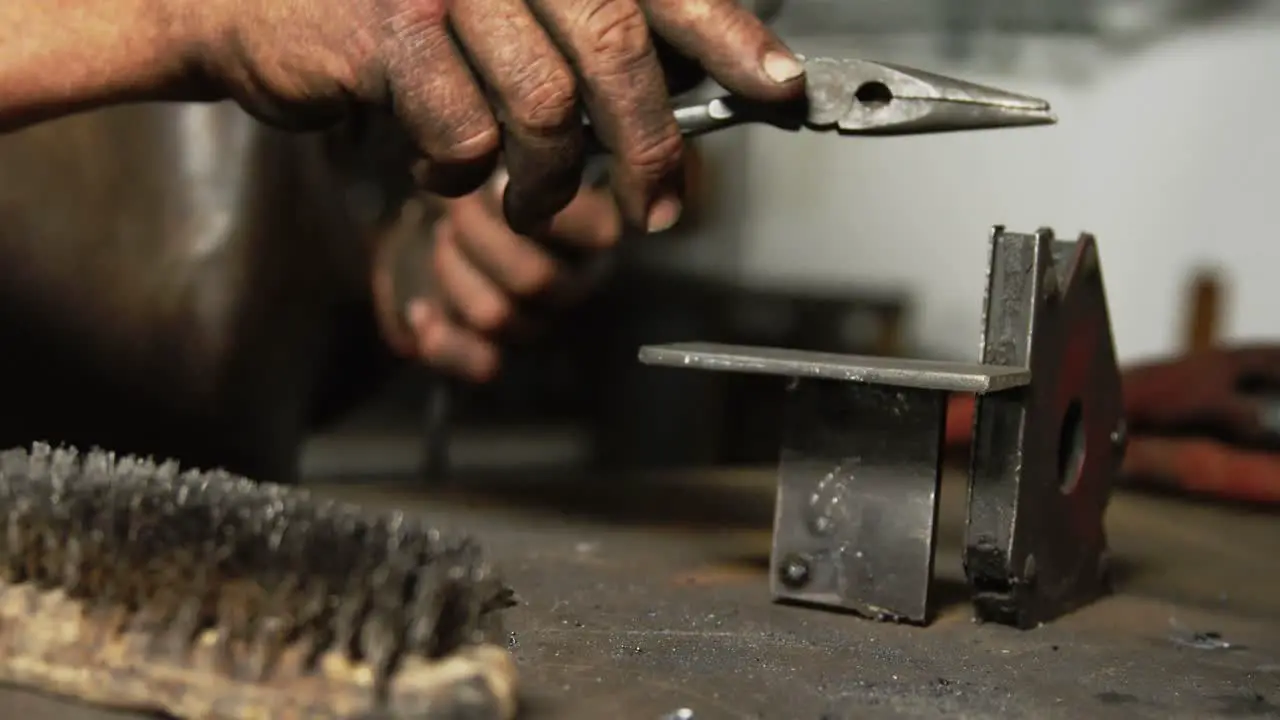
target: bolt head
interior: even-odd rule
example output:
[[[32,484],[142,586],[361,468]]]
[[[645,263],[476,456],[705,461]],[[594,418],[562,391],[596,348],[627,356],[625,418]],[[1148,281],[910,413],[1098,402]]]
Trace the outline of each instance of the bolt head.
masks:
[[[1113,447],[1122,455],[1126,449],[1128,440],[1128,433],[1127,424],[1124,419],[1121,419],[1111,434],[1110,437]]]
[[[779,565],[778,572],[779,580],[783,586],[796,591],[810,583],[812,570],[810,560],[802,555],[793,553],[786,556]]]

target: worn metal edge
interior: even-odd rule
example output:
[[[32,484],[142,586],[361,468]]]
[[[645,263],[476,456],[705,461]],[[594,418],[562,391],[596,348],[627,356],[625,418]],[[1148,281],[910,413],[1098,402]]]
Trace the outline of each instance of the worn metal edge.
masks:
[[[993,365],[813,352],[790,349],[692,342],[644,346],[639,349],[639,362],[650,365],[714,371],[826,379],[847,382],[941,391],[986,394],[1024,387],[1030,383],[1031,373],[1028,368]]]

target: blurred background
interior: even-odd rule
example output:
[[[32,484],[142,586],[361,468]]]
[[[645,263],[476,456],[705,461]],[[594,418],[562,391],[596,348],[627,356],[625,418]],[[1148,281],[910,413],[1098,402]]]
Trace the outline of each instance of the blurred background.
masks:
[[[934,359],[976,360],[990,227],[999,223],[1021,232],[1048,225],[1065,237],[1088,231],[1099,237],[1115,338],[1123,363],[1274,335],[1280,247],[1272,236],[1280,147],[1273,79],[1280,64],[1280,0],[753,0],[753,6],[801,53],[851,55],[911,65],[1049,99],[1061,118],[1057,127],[902,138],[862,138],[745,127],[700,138],[690,149],[690,196],[682,222],[665,235],[627,238],[602,291],[511,352],[497,381],[480,387],[450,381],[392,358],[373,321],[368,248],[357,240],[399,227],[411,183],[394,132],[288,135],[259,124],[233,104],[153,104],[103,109],[0,137],[0,342],[8,363],[0,391],[18,412],[0,413],[0,440],[11,445],[46,439],[182,458],[193,465],[226,465],[263,479],[294,475],[303,440],[302,475],[434,477],[508,467],[611,470],[775,462],[783,391],[777,380],[667,370],[639,365],[636,351],[643,344],[697,340]],[[395,266],[429,270],[429,242],[409,224],[405,231],[427,250]]]
[[[1280,66],[1280,2],[1232,0],[760,0],[755,7],[802,53],[850,54],[922,67],[1050,99],[1062,119],[1057,128],[896,139],[839,139],[748,127],[702,138],[697,146],[696,201],[690,218],[666,237],[633,239],[619,274],[601,299],[519,354],[496,386],[455,392],[448,449],[458,470],[498,463],[562,465],[585,463],[615,467],[771,462],[776,457],[780,388],[772,380],[645,368],[634,360],[638,345],[653,342],[709,340],[971,361],[976,357],[989,228],[998,223],[1023,231],[1050,225],[1062,236],[1088,231],[1099,237],[1116,342],[1123,362],[1176,353],[1215,341],[1265,338],[1275,333],[1280,247],[1274,234],[1280,135],[1274,127],[1280,104],[1271,82]],[[394,391],[343,428],[348,434],[422,413],[423,377],[410,372]],[[423,443],[390,433],[380,451],[355,462],[401,464],[420,460]],[[317,466],[337,462],[331,437],[310,445],[306,462]]]

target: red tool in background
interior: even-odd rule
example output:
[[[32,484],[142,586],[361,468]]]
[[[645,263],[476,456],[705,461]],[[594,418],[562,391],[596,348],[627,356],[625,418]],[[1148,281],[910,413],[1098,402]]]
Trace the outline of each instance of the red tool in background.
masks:
[[[1123,482],[1155,486],[1226,500],[1280,505],[1280,345],[1203,350],[1172,360],[1129,367],[1121,376],[1128,438],[1123,468]],[[946,428],[946,444],[950,451],[966,452],[972,440],[974,397],[959,394],[950,399]]]

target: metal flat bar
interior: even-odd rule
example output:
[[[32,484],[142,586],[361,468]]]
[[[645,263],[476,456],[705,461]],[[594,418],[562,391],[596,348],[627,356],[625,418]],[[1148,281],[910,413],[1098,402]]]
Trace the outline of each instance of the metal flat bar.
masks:
[[[932,619],[930,595],[936,535],[945,393],[928,390],[853,385],[836,381],[803,379],[789,387],[785,437],[781,457],[772,554],[772,592],[776,599],[850,610],[871,618],[925,623]]]
[[[639,360],[644,364],[694,369],[834,380],[845,382],[922,389],[946,392],[983,393],[998,392],[1028,385],[1032,376],[1028,368],[1020,367],[822,353],[787,349],[706,343],[679,343],[641,347]]]

